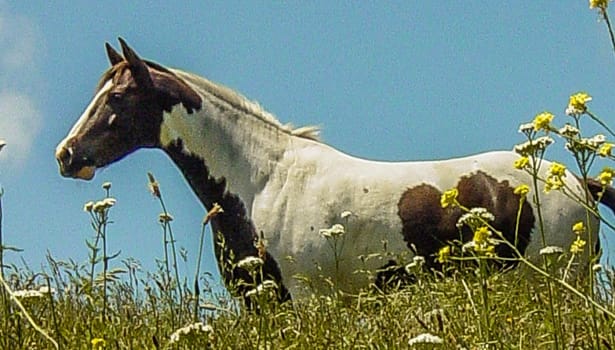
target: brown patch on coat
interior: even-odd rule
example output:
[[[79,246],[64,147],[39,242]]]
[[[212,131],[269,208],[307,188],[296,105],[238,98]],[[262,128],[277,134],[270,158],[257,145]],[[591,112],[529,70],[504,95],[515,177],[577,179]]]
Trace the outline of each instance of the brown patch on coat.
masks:
[[[214,250],[217,260],[219,269],[227,287],[233,292],[240,296],[245,296],[246,292],[266,279],[273,280],[278,286],[278,301],[290,300],[290,294],[284,285],[278,263],[266,250],[259,246],[260,238],[242,200],[236,195],[227,191],[225,177],[214,178],[210,173],[203,159],[198,156],[184,151],[182,140],[177,140],[163,149],[176,164],[182,172],[195,193],[208,211],[217,203],[222,207],[223,211],[214,217],[211,222],[214,235]],[[262,274],[256,274],[256,281],[249,272],[236,266],[238,262],[249,256],[259,257],[263,258]],[[250,302],[246,297],[246,302]]]
[[[430,184],[420,184],[404,192],[398,204],[398,214],[402,222],[402,233],[409,248],[417,254],[425,257],[427,267],[440,268],[439,264],[432,258],[442,247],[456,241],[467,242],[473,239],[473,232],[466,226],[458,229],[456,224],[463,213],[461,209],[454,207],[441,208],[440,200],[442,192]],[[519,222],[518,236],[514,237],[520,200],[520,196],[515,194],[508,181],[499,181],[480,170],[473,174],[461,177],[456,187],[459,192],[458,201],[467,208],[482,207],[495,216],[495,220],[491,223],[495,229],[501,232],[507,240],[515,245],[520,252],[524,253],[530,240],[530,235],[536,221],[529,202],[524,200]],[[509,258],[515,256],[513,250],[505,244],[498,244],[495,249],[498,256]],[[515,263],[502,262],[504,267]]]

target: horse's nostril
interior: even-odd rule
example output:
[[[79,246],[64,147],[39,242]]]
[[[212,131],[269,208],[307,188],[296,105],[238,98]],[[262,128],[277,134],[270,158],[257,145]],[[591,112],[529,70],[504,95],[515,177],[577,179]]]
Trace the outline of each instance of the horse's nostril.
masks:
[[[59,162],[64,165],[67,165],[71,163],[71,160],[73,152],[71,148],[69,147],[61,147],[56,153],[56,157]]]

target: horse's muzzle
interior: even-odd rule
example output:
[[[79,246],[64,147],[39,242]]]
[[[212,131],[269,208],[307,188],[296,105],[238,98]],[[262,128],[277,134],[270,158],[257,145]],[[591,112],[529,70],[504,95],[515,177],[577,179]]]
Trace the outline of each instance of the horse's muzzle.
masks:
[[[79,165],[74,162],[74,152],[70,147],[62,146],[57,149],[55,154],[59,167],[61,175],[65,177],[78,178],[78,179],[89,180],[93,178],[95,173],[96,167],[92,165]]]

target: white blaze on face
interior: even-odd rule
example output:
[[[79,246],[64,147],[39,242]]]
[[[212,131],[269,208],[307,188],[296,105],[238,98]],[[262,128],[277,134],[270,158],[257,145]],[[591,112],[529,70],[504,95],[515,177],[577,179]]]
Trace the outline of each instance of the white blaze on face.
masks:
[[[77,134],[86,122],[90,116],[93,110],[98,104],[100,99],[112,88],[113,84],[111,80],[108,80],[98,92],[94,97],[81,116],[74,125],[71,129],[66,137],[59,144],[56,149],[56,153],[60,150],[65,147],[66,143]]]

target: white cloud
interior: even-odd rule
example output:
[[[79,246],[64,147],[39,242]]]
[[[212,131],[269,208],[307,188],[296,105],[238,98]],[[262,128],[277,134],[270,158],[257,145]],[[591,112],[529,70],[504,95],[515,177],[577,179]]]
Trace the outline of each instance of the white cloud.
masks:
[[[31,88],[40,85],[36,78],[38,49],[41,45],[37,27],[28,17],[10,13],[4,5],[4,1],[0,0],[0,139],[5,140],[7,144],[0,154],[0,161],[19,166],[28,158],[34,142],[42,126],[42,115],[36,106],[35,97],[29,94],[36,89]]]
[[[40,130],[42,122],[41,115],[31,98],[26,95],[12,92],[0,92],[0,139],[6,140],[6,146],[0,154],[0,160],[6,160],[13,164],[19,165],[23,163],[29,154],[33,143]]]

